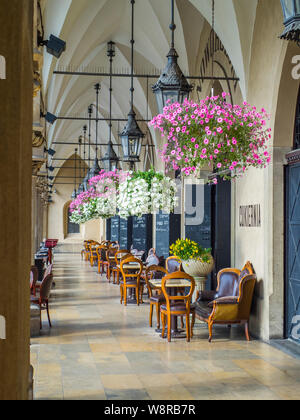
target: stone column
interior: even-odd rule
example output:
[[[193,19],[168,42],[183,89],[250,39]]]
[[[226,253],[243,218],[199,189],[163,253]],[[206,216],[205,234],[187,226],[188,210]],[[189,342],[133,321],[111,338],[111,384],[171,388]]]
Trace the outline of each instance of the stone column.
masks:
[[[30,356],[30,342],[29,279],[31,256],[31,189],[32,167],[32,133],[33,83],[32,49],[33,5],[32,0],[12,0],[0,3],[0,53],[6,60],[6,80],[0,80],[0,125],[1,129],[0,154],[0,216],[1,226],[0,249],[1,284],[0,303],[0,316],[4,316],[6,321],[6,340],[0,340],[0,400],[26,400],[28,395]]]

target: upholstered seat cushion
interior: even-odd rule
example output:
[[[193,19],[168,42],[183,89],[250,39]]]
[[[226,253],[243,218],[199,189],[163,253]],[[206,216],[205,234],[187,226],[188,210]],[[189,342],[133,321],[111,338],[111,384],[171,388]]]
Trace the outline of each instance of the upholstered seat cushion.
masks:
[[[165,299],[164,295],[158,295],[154,296],[150,298],[150,302],[157,303],[165,303]]]
[[[201,317],[205,319],[208,319],[212,312],[212,308],[210,307],[209,306],[209,302],[197,302],[191,306],[193,306],[193,308],[191,309],[195,310],[196,314]]]
[[[135,280],[127,280],[126,283],[126,285],[136,285],[137,287],[137,281]],[[120,283],[124,285],[124,280],[121,280]]]
[[[175,311],[179,311],[186,312],[186,305],[182,303],[175,303],[170,306],[170,308],[171,312]],[[165,311],[167,311],[167,305],[165,304],[161,306],[161,309]]]

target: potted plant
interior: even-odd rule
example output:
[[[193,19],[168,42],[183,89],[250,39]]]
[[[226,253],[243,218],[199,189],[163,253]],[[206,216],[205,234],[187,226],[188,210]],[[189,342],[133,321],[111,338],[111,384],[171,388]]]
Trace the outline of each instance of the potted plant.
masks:
[[[268,149],[268,143],[271,138],[271,129],[267,127],[267,120],[271,118],[264,109],[259,110],[245,102],[242,106],[230,104],[226,102],[227,93],[223,93],[221,97],[208,97],[204,100],[201,100],[199,104],[186,99],[183,104],[175,103],[169,103],[164,109],[164,113],[153,118],[149,125],[160,131],[167,141],[160,152],[162,160],[170,170],[181,170],[184,176],[194,175],[199,177],[201,168],[210,168],[212,182],[217,183],[218,174],[224,180],[242,176],[249,167],[264,168],[270,163],[271,159]]]
[[[178,239],[175,244],[171,244],[170,250],[171,254],[175,256],[181,260],[184,271],[188,274],[195,278],[196,285],[196,289],[199,291],[205,290],[206,283],[207,277],[212,271],[214,267],[214,260],[211,254],[211,248],[205,248],[193,241],[189,239]]]

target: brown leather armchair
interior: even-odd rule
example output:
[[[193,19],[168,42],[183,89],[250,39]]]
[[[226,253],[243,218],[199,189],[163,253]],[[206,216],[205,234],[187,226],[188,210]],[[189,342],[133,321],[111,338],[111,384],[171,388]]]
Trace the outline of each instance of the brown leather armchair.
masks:
[[[249,321],[252,302],[255,285],[257,280],[251,263],[247,262],[242,271],[230,268],[222,270],[218,273],[218,286],[217,291],[209,291],[200,292],[197,301],[193,306],[192,333],[196,318],[207,323],[209,328],[209,342],[212,342],[212,332],[214,324],[224,324],[228,325],[235,324],[245,324],[245,332],[247,340],[250,341],[249,330]]]

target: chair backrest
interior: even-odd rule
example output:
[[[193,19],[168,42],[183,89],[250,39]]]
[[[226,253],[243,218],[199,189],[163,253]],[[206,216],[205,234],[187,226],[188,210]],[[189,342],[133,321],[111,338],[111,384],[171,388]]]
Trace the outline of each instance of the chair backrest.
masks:
[[[35,266],[31,266],[32,279],[32,283],[31,287],[34,288],[38,280],[39,274],[38,268]]]
[[[165,297],[168,310],[173,302],[182,302],[186,304],[186,309],[189,310],[190,308],[191,301],[195,288],[195,281],[193,277],[181,271],[176,271],[178,272],[171,273],[166,276],[162,279],[162,290]],[[170,292],[175,289],[180,290],[181,294],[179,295],[171,295]],[[180,286],[179,282],[182,283]]]
[[[242,271],[232,268],[225,269],[220,271],[218,275],[218,296],[220,297],[233,296],[238,297],[240,292],[239,288],[242,280],[246,275],[255,274],[251,263],[247,262],[243,268]]]
[[[128,250],[122,249],[120,250],[118,250],[115,254],[115,260],[116,264],[119,264],[124,257],[128,256],[128,259],[131,255],[130,252]]]
[[[115,257],[116,252],[117,254],[118,249],[116,248],[111,248],[111,247],[107,249],[106,253],[106,257],[107,261],[109,261],[109,257]]]
[[[52,274],[53,266],[53,264],[49,264],[46,269],[43,276],[43,281],[48,275]]]
[[[123,277],[124,283],[126,286],[126,282],[135,280],[139,285],[140,281],[140,277],[143,270],[143,266],[142,262],[138,259],[132,256],[128,257],[130,258],[125,258],[121,261],[120,268]],[[127,265],[132,264],[134,263],[133,267],[131,268],[126,268],[123,266]]]
[[[53,276],[52,274],[48,274],[44,279],[41,285],[40,292],[40,299],[42,302],[48,300],[50,296],[52,283],[53,281]]]
[[[254,292],[255,287],[257,280],[257,278],[255,274],[249,274],[245,276],[244,276],[240,282],[239,289],[239,319],[244,320],[245,320],[249,319],[251,308]]]
[[[160,261],[159,262],[159,258],[154,254],[150,254],[152,255],[149,255],[146,261],[146,265],[149,266],[155,265],[158,266]]]
[[[148,253],[148,257],[152,255],[156,255],[156,249],[155,248],[151,248]]]
[[[157,265],[152,265],[148,267],[147,266],[145,273],[145,279],[149,293],[150,297],[152,297],[152,292],[153,286],[151,286],[150,281],[151,280],[155,279],[156,280],[160,280],[168,274],[165,268],[162,267]]]
[[[173,273],[179,271],[181,271],[182,267],[180,259],[177,257],[174,256],[172,257],[167,258],[166,263],[166,269],[168,273]]]
[[[109,248],[118,248],[119,250],[119,243],[116,241],[112,242],[109,243]]]

